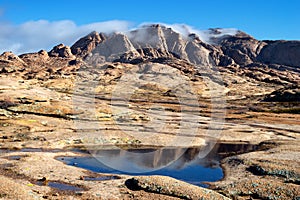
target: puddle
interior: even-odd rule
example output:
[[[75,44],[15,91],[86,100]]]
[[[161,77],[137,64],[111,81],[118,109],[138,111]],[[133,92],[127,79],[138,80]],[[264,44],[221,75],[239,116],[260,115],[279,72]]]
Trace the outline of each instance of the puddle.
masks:
[[[3,148],[1,148],[0,151],[0,155],[3,154],[8,153],[14,151],[9,149]]]
[[[83,177],[83,180],[86,181],[100,181],[113,180],[120,179],[120,177],[116,176],[101,176],[99,177]]]
[[[2,154],[14,152],[50,152],[55,153],[60,152],[64,152],[67,150],[61,149],[52,149],[36,148],[28,148],[14,149],[0,148],[0,154]]]
[[[65,150],[59,149],[50,149],[36,148],[23,148],[19,150],[22,152],[50,152],[54,153],[58,152],[62,152]]]
[[[207,155],[203,156],[203,147],[199,148],[149,148],[151,147],[136,149],[104,149],[94,150],[82,157],[58,157],[56,158],[64,163],[100,173],[135,175],[163,175],[172,177],[198,186],[207,187],[203,182],[214,182],[223,178],[223,171],[220,165],[220,160],[229,155],[249,152],[257,149],[257,146],[248,144],[216,144],[213,148]]]
[[[67,191],[83,191],[84,189],[82,188],[67,184],[63,183],[55,182],[48,181],[50,182],[38,181],[35,183],[40,186],[48,186],[55,189]]]
[[[26,157],[26,155],[15,155],[11,156],[8,156],[7,159],[10,160],[20,160],[22,158]]]
[[[207,187],[203,182],[214,182],[223,178],[223,171],[220,165],[220,160],[227,156],[258,150],[258,145],[254,145],[243,143],[218,143],[207,153],[203,154],[205,147],[182,148],[166,147],[142,147],[136,148],[125,146],[127,147],[120,147],[117,149],[99,147],[87,152],[85,150],[85,156],[79,157],[57,157],[56,159],[68,164],[96,172],[101,173],[113,174],[140,175],[163,175],[168,176],[200,186]],[[62,152],[67,150],[57,149],[29,148],[17,149],[19,150],[0,149],[0,153],[19,152]],[[48,182],[49,186],[57,189],[64,190],[81,191],[81,188],[70,185],[57,182]],[[113,176],[89,177],[84,177],[84,180],[89,181],[103,181],[107,180],[118,179],[118,176],[111,175]],[[8,160],[18,160],[22,158],[20,155],[8,156]],[[81,149],[72,149],[72,151],[84,153]],[[38,184],[44,184],[42,181]]]

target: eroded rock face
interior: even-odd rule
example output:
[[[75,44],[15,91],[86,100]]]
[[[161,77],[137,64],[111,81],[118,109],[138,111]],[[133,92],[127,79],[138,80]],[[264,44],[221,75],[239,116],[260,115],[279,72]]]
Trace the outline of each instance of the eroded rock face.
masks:
[[[103,56],[107,61],[130,62],[140,62],[146,59],[153,59],[162,57],[167,58],[177,58],[188,61],[194,64],[207,65],[213,64],[223,66],[230,66],[236,64],[242,66],[246,66],[255,62],[260,62],[266,64],[278,64],[296,67],[299,66],[299,42],[295,41],[281,41],[273,42],[257,40],[244,32],[238,31],[233,35],[228,35],[217,36],[223,33],[218,29],[211,29],[212,37],[210,38],[211,44],[203,43],[195,33],[191,33],[188,37],[180,34],[169,28],[159,25],[149,25],[125,34],[118,33],[106,36],[94,32],[87,36],[81,39],[72,46],[72,52],[78,56],[82,50],[85,55],[90,52],[99,56]]]
[[[104,34],[99,34],[98,32],[94,31],[86,36],[81,38],[76,42],[72,45],[71,50],[73,54],[80,57],[84,57],[88,54],[92,52],[98,44],[104,40],[105,38]]]
[[[267,45],[262,49],[257,58],[257,60],[266,64],[278,64],[291,66],[299,68],[300,66],[300,41],[269,41]]]
[[[0,58],[3,60],[12,61],[10,62],[15,62],[24,63],[19,57],[11,52],[6,52],[2,53]]]
[[[126,35],[120,33],[116,33],[109,37],[104,41],[96,46],[96,47],[92,52],[92,54],[97,54],[97,56],[99,56],[104,57],[106,61],[113,61],[117,59],[122,55],[129,52],[133,53],[133,55],[138,55],[138,53]]]
[[[74,58],[76,57],[72,54],[71,49],[69,46],[65,46],[64,44],[60,44],[56,46],[49,52],[49,56],[54,57],[70,58]]]
[[[0,55],[0,73],[7,73],[16,72],[16,71],[24,69],[27,65],[23,60],[16,55],[11,52],[5,52]]]
[[[243,66],[249,64],[253,62],[264,45],[266,45],[265,43],[257,40],[247,34],[243,32],[238,31],[236,35],[230,36],[224,36],[221,38],[215,41],[216,44],[220,46],[224,54],[232,59],[238,64]]]
[[[169,28],[159,25],[152,25],[143,27],[125,34],[118,33],[108,36],[106,40],[100,42],[92,52],[92,54],[98,57],[103,57],[103,59],[107,61],[130,62],[140,62],[145,60],[163,58],[176,58],[189,61],[189,62],[194,64],[209,65],[209,51],[198,37],[192,35],[189,37],[185,37]]]

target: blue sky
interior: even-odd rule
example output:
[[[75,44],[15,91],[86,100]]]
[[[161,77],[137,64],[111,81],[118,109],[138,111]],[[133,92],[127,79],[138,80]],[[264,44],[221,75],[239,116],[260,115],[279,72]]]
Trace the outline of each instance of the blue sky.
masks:
[[[47,20],[49,23],[64,20],[72,21],[77,26],[82,26],[93,23],[114,20],[119,20],[129,22],[129,26],[134,26],[144,22],[161,22],[170,24],[179,23],[187,24],[197,29],[203,30],[209,28],[219,27],[224,28],[236,28],[246,32],[258,39],[287,39],[300,40],[300,1],[298,0],[230,0],[204,0],[172,1],[155,0],[147,1],[121,1],[117,0],[111,1],[92,0],[84,1],[51,0],[51,1],[30,0],[26,1],[20,0],[0,0],[0,21],[3,29],[3,24],[8,25],[15,28],[29,21]]]

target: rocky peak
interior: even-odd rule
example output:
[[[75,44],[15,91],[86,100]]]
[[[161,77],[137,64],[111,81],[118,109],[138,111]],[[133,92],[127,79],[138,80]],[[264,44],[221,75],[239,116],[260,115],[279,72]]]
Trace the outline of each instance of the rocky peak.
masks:
[[[72,54],[71,49],[70,47],[63,44],[60,44],[56,46],[48,53],[50,55],[48,56],[55,57],[70,58],[74,58],[76,57]]]
[[[5,52],[0,55],[0,60],[10,63],[16,63],[18,65],[26,65],[26,64],[20,57],[16,55],[11,52]]]
[[[161,25],[151,25],[149,26],[144,26],[136,30],[132,31],[127,34],[129,39],[131,40],[134,47],[138,49],[149,48],[161,49],[162,51],[166,51],[167,48]]]
[[[22,61],[18,56],[14,54],[10,51],[8,52],[3,52],[0,57],[1,57],[1,59],[9,61],[17,61],[22,62]]]
[[[48,57],[48,52],[45,50],[41,50],[37,53],[40,54],[41,56]]]
[[[243,66],[246,65],[253,63],[258,55],[265,44],[265,43],[257,40],[252,37],[244,32],[238,31],[237,30],[235,34],[225,34],[221,35],[221,37],[216,37],[216,35],[220,35],[219,31],[214,29],[212,29],[214,37],[211,37],[211,41],[212,41],[214,46],[219,46],[225,56],[232,59],[235,63]]]
[[[133,53],[134,55],[138,55],[138,53],[127,36],[125,34],[119,33],[114,33],[102,42],[98,44],[94,50],[92,52],[93,55],[99,56],[103,57],[105,61],[113,61],[117,59],[122,55],[129,52]]]
[[[49,56],[47,51],[45,50],[40,50],[39,52],[35,53],[29,53],[23,54],[19,56],[24,62],[29,63],[32,67],[33,63],[31,62],[39,63],[43,63],[48,61],[50,57]]]
[[[188,36],[190,39],[198,42],[202,42],[201,41],[200,37],[196,34],[194,33],[190,33]]]
[[[96,46],[104,40],[105,40],[105,35],[102,33],[99,34],[98,32],[94,31],[92,32],[86,36],[81,38],[75,43],[72,45],[71,50],[74,55],[81,57],[83,57],[92,52],[96,47]]]
[[[22,69],[28,65],[19,57],[11,52],[5,52],[0,55],[0,72],[7,72],[9,73],[17,71],[21,69]]]
[[[100,60],[110,61],[129,62],[139,60],[143,60],[161,58],[172,58],[174,57],[192,62],[192,63],[203,64],[207,64],[208,56],[207,49],[202,45],[202,41],[195,35],[191,35],[191,37],[184,36],[170,28],[157,24],[153,25],[148,25],[124,34],[122,33],[117,33],[107,36],[107,38],[99,43],[91,53],[95,56],[105,58]],[[91,59],[91,55],[88,60],[95,60],[95,58]],[[191,53],[191,55],[187,54]]]
[[[149,49],[151,48],[160,51],[164,56],[168,55],[169,56],[175,55],[183,59],[187,59],[187,57],[186,53],[184,49],[188,41],[186,39],[185,40],[181,34],[176,32],[170,28],[168,28],[162,25],[156,24],[152,25],[146,25],[136,30],[132,31],[127,34],[130,40],[136,49]]]

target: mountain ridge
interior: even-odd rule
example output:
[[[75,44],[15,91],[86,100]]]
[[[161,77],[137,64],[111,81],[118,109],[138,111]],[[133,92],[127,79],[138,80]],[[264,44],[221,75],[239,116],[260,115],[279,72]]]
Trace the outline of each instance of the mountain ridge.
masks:
[[[47,53],[52,57],[76,57],[83,58],[94,51],[108,57],[113,54],[124,54],[131,50],[136,57],[142,49],[148,48],[160,50],[163,56],[167,56],[174,55],[178,56],[182,59],[188,60],[188,54],[203,47],[209,50],[216,65],[227,66],[231,64],[246,65],[256,62],[267,64],[273,64],[286,65],[294,67],[299,67],[300,63],[300,41],[274,40],[276,41],[264,40],[260,41],[241,31],[236,31],[235,34],[222,34],[223,29],[217,28],[208,30],[210,37],[210,42],[206,42],[200,39],[201,37],[199,34],[192,32],[185,36],[175,30],[159,24],[153,24],[136,29],[126,33],[119,33],[105,34],[94,31],[78,40],[70,47],[60,44]],[[126,40],[127,42],[123,49],[116,49],[110,52],[106,52],[108,48],[102,46],[107,42],[111,41],[110,47],[115,46],[121,46]],[[279,54],[284,55],[284,58],[276,59]],[[191,49],[184,49],[188,45]],[[116,40],[121,37],[125,40]],[[293,51],[289,50],[292,46]],[[21,57],[27,54],[22,54]],[[187,53],[186,51],[192,51]],[[143,54],[139,56],[143,57]],[[294,59],[289,59],[291,57]]]
[[[94,31],[78,40],[70,47],[63,44],[58,45],[48,52],[44,50],[34,53],[23,54],[18,56],[10,52],[4,52],[0,57],[0,72],[4,73],[21,72],[27,69],[35,72],[42,70],[40,66],[45,66],[44,74],[56,71],[67,72],[79,70],[80,65],[87,64],[91,65],[100,64],[107,62],[115,62],[136,64],[153,60],[176,59],[206,68],[217,66],[233,72],[241,71],[240,73],[258,80],[269,81],[280,84],[299,84],[299,76],[292,73],[299,74],[300,58],[300,41],[260,41],[241,31],[235,31],[234,34],[228,33],[219,28],[213,29],[208,29],[211,34],[211,43],[203,42],[197,33],[189,32],[182,34],[171,28],[158,24],[153,24],[125,33],[119,33],[105,34]],[[262,73],[274,78],[266,78]],[[285,73],[291,74],[286,77]]]

